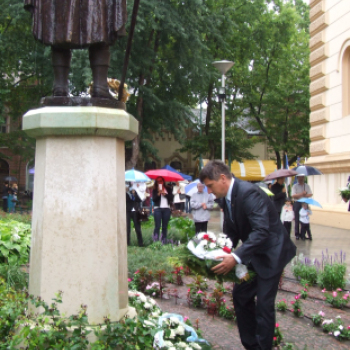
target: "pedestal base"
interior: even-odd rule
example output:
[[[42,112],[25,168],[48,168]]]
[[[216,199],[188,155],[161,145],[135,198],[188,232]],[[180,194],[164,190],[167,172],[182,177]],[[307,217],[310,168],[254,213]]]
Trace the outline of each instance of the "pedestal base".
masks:
[[[24,119],[24,127],[29,134],[37,135],[35,166],[32,231],[32,242],[30,262],[29,292],[36,296],[40,296],[49,304],[57,291],[63,291],[63,303],[58,306],[62,314],[70,315],[77,313],[82,303],[88,306],[88,320],[91,325],[102,323],[105,315],[113,321],[118,321],[128,311],[127,258],[125,203],[125,155],[124,140],[109,135],[118,134],[131,136],[134,132],[126,127],[121,132],[112,126],[117,123],[107,109],[92,107],[65,107],[51,109],[47,107],[42,109],[28,112]],[[78,136],[66,126],[71,122],[79,132]],[[128,114],[125,118],[134,118]],[[135,125],[134,120],[128,125]]]

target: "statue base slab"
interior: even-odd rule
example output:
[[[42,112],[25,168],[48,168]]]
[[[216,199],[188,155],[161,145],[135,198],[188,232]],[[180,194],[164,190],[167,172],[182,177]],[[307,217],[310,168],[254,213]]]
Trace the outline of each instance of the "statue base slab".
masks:
[[[70,97],[62,96],[48,96],[50,97],[45,97],[41,99],[40,103],[42,107],[49,106],[93,106],[100,107],[121,109],[126,110],[126,106],[124,102],[119,101],[111,96],[111,98],[104,98],[88,97],[74,96]]]

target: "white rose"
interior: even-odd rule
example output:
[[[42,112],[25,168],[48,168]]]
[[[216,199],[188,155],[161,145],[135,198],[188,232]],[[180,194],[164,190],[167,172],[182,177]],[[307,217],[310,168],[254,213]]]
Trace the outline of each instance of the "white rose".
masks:
[[[215,241],[216,241],[216,237],[215,233],[211,232],[208,231],[207,233],[210,239],[214,240]]]
[[[223,238],[218,238],[217,243],[222,249],[225,245],[225,239]]]
[[[173,345],[173,343],[169,341],[164,341],[163,346],[166,347],[172,347]]]
[[[214,243],[210,243],[209,246],[210,249],[212,249],[216,248],[216,244]]]
[[[150,303],[146,302],[145,302],[143,306],[145,309],[151,309],[152,307],[152,305]]]
[[[198,349],[198,350],[202,349],[201,346],[200,346],[196,343],[190,343],[189,345],[194,349]]]
[[[175,330],[175,332],[179,335],[184,335],[185,333],[185,328],[183,326],[179,325]]]
[[[335,337],[338,337],[339,336],[341,332],[340,331],[336,331],[333,333]]]
[[[144,294],[140,293],[138,297],[141,301],[145,303],[146,301],[147,303],[147,299]]]
[[[203,240],[203,236],[207,233],[199,233],[197,236],[197,238],[201,240],[202,238]]]
[[[155,327],[155,324],[152,322],[148,320],[145,320],[144,322],[144,326],[151,327]]]
[[[176,335],[176,332],[172,329],[171,328],[169,338],[171,339],[175,339]]]
[[[176,348],[175,347],[171,347],[167,350],[176,350]]]
[[[182,348],[186,348],[187,347],[187,343],[183,342],[180,342],[176,344],[178,347]]]
[[[154,306],[156,303],[154,299],[150,298],[149,297],[149,302]]]
[[[12,238],[15,240],[19,240],[20,238],[20,236],[16,233],[12,235]]]
[[[226,246],[230,248],[231,249],[233,245],[231,240],[230,239],[226,239],[225,242]]]
[[[341,325],[340,324],[338,328],[341,330],[343,330],[343,326]]]

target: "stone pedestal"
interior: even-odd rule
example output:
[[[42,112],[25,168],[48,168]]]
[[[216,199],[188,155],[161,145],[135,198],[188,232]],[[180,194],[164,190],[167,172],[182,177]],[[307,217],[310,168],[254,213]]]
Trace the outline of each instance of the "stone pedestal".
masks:
[[[124,141],[133,139],[137,135],[138,123],[134,117],[122,110],[97,107],[45,107],[29,111],[23,118],[23,129],[31,136],[36,138],[35,174],[33,208],[32,239],[30,262],[29,293],[43,298],[49,304],[57,291],[63,291],[63,303],[59,305],[59,310],[67,315],[76,314],[82,304],[88,305],[88,318],[90,324],[102,323],[104,315],[117,322],[128,310],[126,222],[125,213],[125,156]]]

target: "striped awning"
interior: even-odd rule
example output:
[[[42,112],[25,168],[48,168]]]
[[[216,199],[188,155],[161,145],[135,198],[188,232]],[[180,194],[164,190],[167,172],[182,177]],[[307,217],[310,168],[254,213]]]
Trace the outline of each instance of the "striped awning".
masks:
[[[261,181],[269,174],[275,171],[277,168],[275,161],[271,160],[244,160],[243,162],[239,162],[235,161],[231,162],[231,172],[238,178],[247,181]],[[203,166],[210,160],[206,159],[203,159]]]

